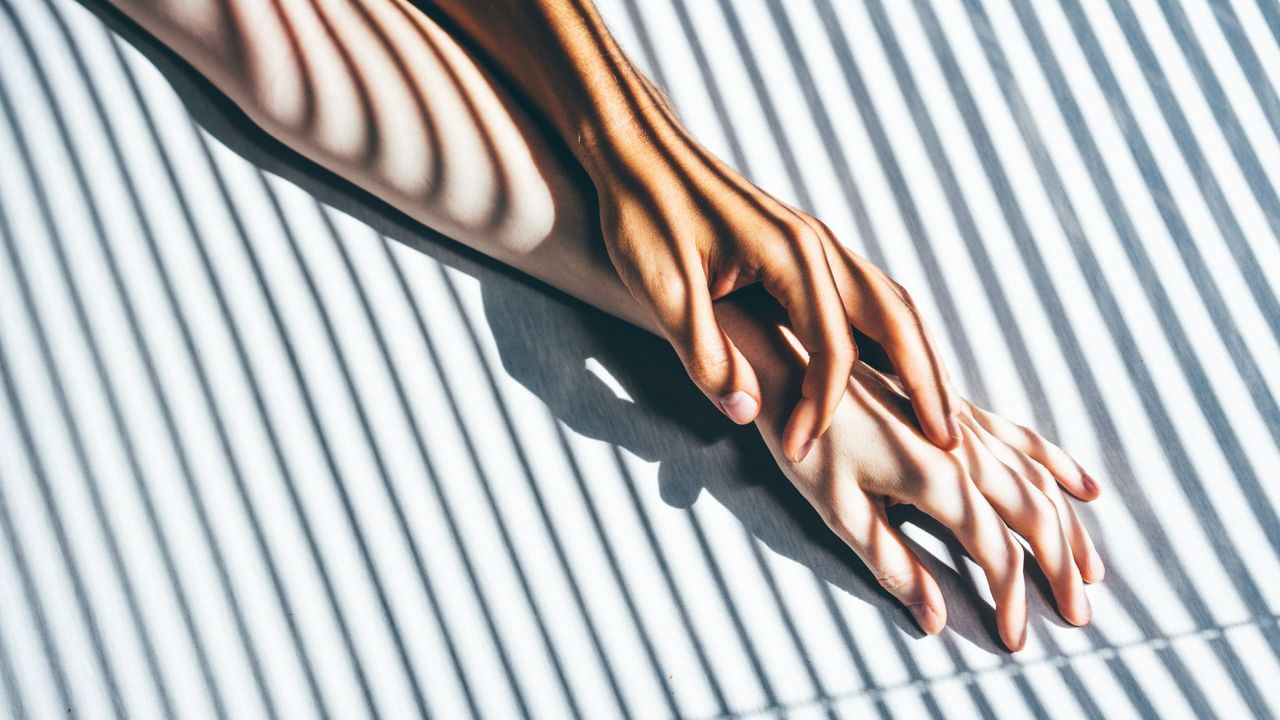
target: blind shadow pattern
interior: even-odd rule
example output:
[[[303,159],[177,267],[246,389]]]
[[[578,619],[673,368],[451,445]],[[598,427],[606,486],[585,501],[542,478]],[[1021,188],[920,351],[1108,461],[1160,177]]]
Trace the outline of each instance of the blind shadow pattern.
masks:
[[[1108,565],[1107,581],[1089,590],[1096,620],[1083,631],[1060,623],[1036,582],[1027,650],[1011,658],[992,642],[979,573],[919,516],[900,515],[911,541],[933,556],[950,603],[953,629],[923,639],[767,467],[752,437],[700,420],[701,397],[666,398],[680,368],[658,343],[392,218],[363,200],[231,144],[173,77],[71,0],[0,1],[0,708],[13,717],[717,717],[740,716],[1027,717],[1266,717],[1280,712],[1280,194],[1280,5],[1273,0],[713,0],[602,0],[604,16],[700,139],[760,185],[813,214],[914,291],[964,392],[980,404],[1042,429],[1105,480],[1105,497],[1082,511]]]

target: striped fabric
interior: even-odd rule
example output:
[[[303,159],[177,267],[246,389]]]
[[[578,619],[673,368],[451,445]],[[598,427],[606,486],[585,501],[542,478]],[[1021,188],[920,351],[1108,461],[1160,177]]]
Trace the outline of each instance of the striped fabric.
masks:
[[[1014,657],[997,650],[981,574],[937,531],[907,515],[906,532],[929,554],[950,602],[951,629],[926,640],[825,533],[749,436],[712,421],[661,345],[390,218],[372,203],[250,147],[197,91],[178,93],[147,58],[71,0],[0,0],[0,708],[13,717],[656,717],[789,716],[994,717],[1267,716],[1280,713],[1280,7],[1274,0],[611,0],[600,6],[623,43],[671,96],[698,137],[765,188],[815,214],[916,293],[962,389],[978,403],[1045,431],[1104,480],[1105,497],[1083,511],[1110,571],[1090,592],[1096,619],[1086,630],[1065,627],[1034,581],[1029,648]]]

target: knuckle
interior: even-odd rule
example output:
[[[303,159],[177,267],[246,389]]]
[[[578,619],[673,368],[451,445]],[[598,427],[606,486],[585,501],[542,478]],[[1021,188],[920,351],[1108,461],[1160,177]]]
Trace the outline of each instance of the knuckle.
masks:
[[[805,217],[811,226],[814,228],[821,239],[834,239],[835,235],[828,225],[820,219],[806,214]]]
[[[1046,468],[1028,458],[1024,460],[1027,466],[1026,476],[1031,484],[1042,493],[1047,495],[1056,491],[1057,484]]]
[[[846,513],[836,510],[828,509],[824,516],[824,520],[829,529],[836,535],[847,542],[851,541],[853,537],[853,528]]]
[[[905,299],[901,306],[900,317],[900,321],[903,330],[917,335],[923,332],[925,328],[925,321],[918,307],[911,301]]]
[[[913,469],[902,474],[898,481],[900,496],[914,502],[922,499],[930,486],[929,473],[924,469]]]
[[[918,307],[913,296],[907,288],[891,278],[889,280],[891,286],[902,301],[905,306],[918,315]]]
[[[1006,554],[1005,567],[1008,572],[1012,574],[1017,574],[1022,572],[1025,560],[1025,552],[1022,545],[1013,537],[1011,533],[1005,532]]]
[[[819,489],[816,495],[816,507],[820,516],[831,531],[847,542],[852,542],[855,536],[855,529],[852,515],[846,507],[844,492],[837,483],[831,483],[825,487]]]
[[[874,573],[878,582],[886,591],[895,596],[899,596],[915,585],[915,573],[910,570],[892,571],[876,570]]]
[[[1021,424],[1014,424],[1015,431],[1021,438],[1028,448],[1042,447],[1045,444],[1043,438],[1035,431]]]
[[[847,332],[838,333],[829,339],[826,351],[833,366],[840,370],[851,367],[856,358],[856,348],[852,336]]]
[[[726,354],[693,351],[686,362],[686,369],[689,376],[694,383],[701,387],[706,387],[721,382],[729,369],[730,361]]]
[[[1057,511],[1056,507],[1050,498],[1042,492],[1035,490],[1030,495],[1031,510],[1039,527],[1049,527],[1056,526],[1057,522]]]
[[[896,345],[914,348],[919,347],[921,343],[927,344],[926,322],[918,309],[912,305],[904,303],[890,313],[891,319],[888,323],[887,333],[890,341]]]
[[[959,519],[956,526],[952,528],[953,533],[960,538],[970,538],[978,542],[987,528],[985,523],[979,520],[975,513],[966,512]]]
[[[675,270],[665,271],[652,272],[642,277],[642,283],[645,290],[650,296],[654,304],[659,307],[684,307],[692,291],[687,282]]]
[[[798,219],[788,223],[786,233],[794,246],[806,260],[814,257],[814,251],[821,252],[821,240],[815,229],[802,220]]]
[[[1033,542],[1033,546],[1037,548],[1050,547],[1064,541],[1065,536],[1060,517],[1054,504],[1047,497],[1041,496],[1035,500],[1034,519],[1034,527],[1028,539]]]

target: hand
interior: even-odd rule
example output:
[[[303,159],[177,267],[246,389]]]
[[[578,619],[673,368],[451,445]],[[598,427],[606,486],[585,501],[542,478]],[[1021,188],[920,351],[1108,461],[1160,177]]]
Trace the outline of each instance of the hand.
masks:
[[[924,435],[941,448],[954,448],[961,439],[948,379],[910,295],[875,266],[843,246],[822,222],[771,197],[704,150],[681,129],[669,111],[646,113],[645,125],[630,125],[641,136],[624,149],[619,141],[593,151],[592,176],[599,194],[602,231],[611,260],[625,285],[679,354],[692,380],[726,415],[739,424],[754,421],[760,407],[760,385],[751,365],[717,323],[711,302],[758,281],[788,312],[790,323],[810,357],[799,400],[783,432],[784,457],[800,461],[829,425],[857,356],[850,324],[882,346],[903,382]]]
[[[856,357],[850,324],[883,346],[906,387],[926,438],[946,449],[960,442],[946,376],[909,297],[880,271],[847,251],[821,222],[770,197],[714,157],[689,136],[661,96],[627,58],[590,0],[432,0],[431,4],[451,18],[527,96],[590,176],[600,201],[600,220],[611,263],[644,313],[639,319],[673,343],[694,383],[729,417],[740,424],[753,421],[761,406],[759,383],[752,367],[719,327],[711,302],[745,285],[760,282],[784,306],[810,358],[803,391],[783,434],[787,458],[800,459],[828,427]]]
[[[939,632],[946,623],[945,603],[935,579],[886,519],[886,504],[912,504],[953,531],[987,577],[996,605],[998,632],[1009,650],[1021,650],[1026,640],[1027,610],[1023,573],[1024,551],[1014,534],[1025,539],[1051,586],[1058,610],[1069,623],[1082,626],[1091,620],[1091,609],[1082,584],[1101,580],[1105,569],[1090,537],[1062,489],[1084,501],[1098,497],[1098,486],[1067,453],[1033,432],[963,401],[958,417],[963,441],[948,453],[926,442],[907,421],[908,406],[894,379],[858,363],[845,400],[838,406],[831,428],[804,462],[794,464],[781,456],[775,424],[763,417],[758,426],[786,475],[816,509],[829,528],[849,545],[889,593],[905,605],[926,634]]]

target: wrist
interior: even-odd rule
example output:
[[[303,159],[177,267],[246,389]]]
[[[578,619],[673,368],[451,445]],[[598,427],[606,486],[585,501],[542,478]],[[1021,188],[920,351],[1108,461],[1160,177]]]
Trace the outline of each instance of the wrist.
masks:
[[[600,108],[598,112],[580,119],[573,128],[569,141],[570,149],[598,187],[603,185],[644,183],[655,175],[665,155],[663,148],[670,145],[670,139],[663,137],[662,119],[654,113],[626,102],[616,102]]]
[[[666,182],[675,167],[687,159],[689,138],[670,109],[639,71],[629,66],[607,83],[598,82],[595,87],[588,86],[589,100],[580,105],[586,109],[570,120],[565,133],[570,149],[598,187],[623,186]]]

